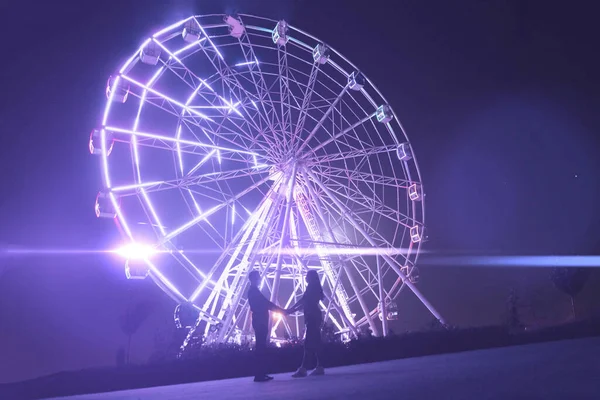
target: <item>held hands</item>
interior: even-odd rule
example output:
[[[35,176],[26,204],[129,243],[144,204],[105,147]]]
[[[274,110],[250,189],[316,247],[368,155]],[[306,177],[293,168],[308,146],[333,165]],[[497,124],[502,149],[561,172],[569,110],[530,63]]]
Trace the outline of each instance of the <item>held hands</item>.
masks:
[[[281,313],[281,314],[286,316],[294,313],[296,310],[292,307],[288,309],[285,309],[281,307],[278,307],[277,312]]]

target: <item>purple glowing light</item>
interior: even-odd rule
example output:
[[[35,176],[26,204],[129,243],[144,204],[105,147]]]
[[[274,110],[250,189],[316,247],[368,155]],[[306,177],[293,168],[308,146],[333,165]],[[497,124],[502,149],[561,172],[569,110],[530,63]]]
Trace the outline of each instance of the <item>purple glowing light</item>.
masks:
[[[246,66],[257,64],[258,64],[258,61],[249,61],[245,62],[241,62],[234,65],[235,67]]]
[[[157,251],[152,247],[148,245],[137,243],[130,243],[115,250],[115,253],[124,258],[130,260],[143,260],[148,258],[157,253]]]
[[[185,106],[185,105],[156,90],[149,87],[131,78],[126,75],[120,75],[120,77],[137,86],[148,91],[149,92],[162,98],[163,99],[184,109],[190,113],[212,122],[215,122],[211,118],[195,110]],[[113,90],[110,95],[114,94]]]

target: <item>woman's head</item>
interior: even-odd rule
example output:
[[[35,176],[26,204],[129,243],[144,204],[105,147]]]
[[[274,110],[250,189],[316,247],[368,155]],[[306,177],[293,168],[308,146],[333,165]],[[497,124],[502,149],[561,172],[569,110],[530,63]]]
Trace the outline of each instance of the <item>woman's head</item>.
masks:
[[[308,285],[315,285],[320,286],[320,282],[318,274],[315,270],[309,270],[306,275],[306,280]]]
[[[323,289],[317,272],[314,270],[309,270],[306,275],[306,281],[308,285],[307,288],[307,292],[318,293],[318,294],[315,298],[322,300],[324,297]]]

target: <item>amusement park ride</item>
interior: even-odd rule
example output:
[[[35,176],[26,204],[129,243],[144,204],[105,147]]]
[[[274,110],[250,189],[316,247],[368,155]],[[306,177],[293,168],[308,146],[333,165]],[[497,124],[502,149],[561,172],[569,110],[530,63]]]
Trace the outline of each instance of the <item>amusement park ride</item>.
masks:
[[[411,145],[397,117],[378,89],[347,59],[325,43],[286,22],[246,15],[208,15],[188,17],[151,35],[108,81],[106,89],[107,103],[98,128],[91,133],[90,152],[99,156],[104,187],[96,197],[96,216],[115,220],[126,244],[118,251],[126,258],[125,271],[128,279],[150,278],[177,302],[176,323],[189,331],[184,347],[193,335],[203,335],[209,342],[243,341],[251,334],[249,307],[245,297],[248,273],[255,268],[263,277],[263,291],[284,308],[300,297],[305,287],[304,276],[309,268],[318,271],[327,297],[321,304],[325,317],[343,338],[351,338],[365,325],[377,336],[387,334],[389,321],[398,318],[398,295],[409,289],[442,324],[442,318],[415,286],[419,276],[416,264],[425,237],[423,193],[420,174]],[[277,317],[272,329],[272,340],[303,335],[302,314]],[[194,314],[191,323],[182,323],[184,312]]]

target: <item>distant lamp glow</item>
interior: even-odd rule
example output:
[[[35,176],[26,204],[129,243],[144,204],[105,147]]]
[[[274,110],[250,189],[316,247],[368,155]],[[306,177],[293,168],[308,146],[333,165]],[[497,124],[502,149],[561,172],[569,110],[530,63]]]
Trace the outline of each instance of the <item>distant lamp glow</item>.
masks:
[[[129,260],[140,260],[148,258],[157,252],[156,250],[150,246],[137,243],[132,243],[119,248],[115,252],[119,255]]]

